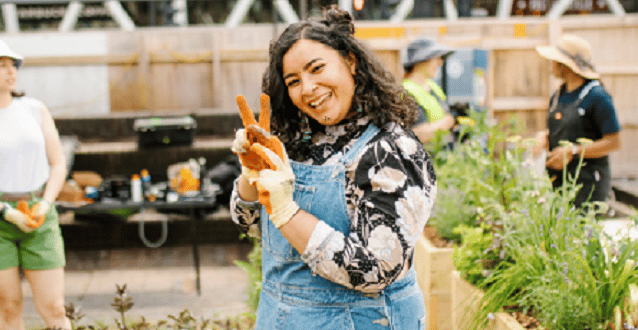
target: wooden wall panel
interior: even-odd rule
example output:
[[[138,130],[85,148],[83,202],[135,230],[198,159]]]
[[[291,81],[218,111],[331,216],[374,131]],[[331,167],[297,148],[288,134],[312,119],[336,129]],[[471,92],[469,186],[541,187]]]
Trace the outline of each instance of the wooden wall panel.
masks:
[[[634,125],[630,126],[625,126],[621,132],[621,146],[619,150],[610,155],[610,162],[613,177],[629,177],[634,178],[638,177],[638,154],[636,151],[636,141],[638,141],[638,126]]]
[[[532,97],[547,96],[549,67],[549,62],[539,56],[535,50],[494,50],[494,61],[492,64],[494,72],[494,84],[493,89],[494,97],[514,97],[527,96]]]
[[[424,20],[412,20],[398,24],[389,24],[381,22],[357,22],[357,27],[368,32],[364,40],[399,81],[402,75],[400,53],[409,41],[415,38],[428,36],[454,47],[474,47],[488,50],[490,54],[489,87],[490,110],[495,119],[503,120],[513,115],[522,117],[527,135],[545,127],[546,104],[558,81],[550,76],[550,63],[539,56],[533,47],[554,43],[561,33],[572,33],[583,37],[592,44],[593,62],[602,75],[602,81],[614,100],[623,130],[623,147],[611,157],[624,172],[633,171],[638,172],[638,155],[630,148],[638,137],[638,98],[634,96],[638,90],[638,59],[634,45],[638,44],[638,14],[628,14],[621,18],[604,15],[593,15],[585,17],[569,17],[553,20],[532,17],[514,18],[505,21],[492,18],[463,19],[450,21],[440,19]],[[228,112],[236,111],[235,97],[242,93],[254,109],[258,109],[262,75],[267,65],[269,43],[287,26],[262,24],[241,26],[231,30],[221,26],[177,28],[141,28],[134,31],[109,31],[107,39],[108,54],[89,56],[37,56],[25,59],[25,65],[31,70],[40,67],[72,67],[80,65],[108,65],[110,112],[131,111],[149,112],[192,109],[213,109]]]

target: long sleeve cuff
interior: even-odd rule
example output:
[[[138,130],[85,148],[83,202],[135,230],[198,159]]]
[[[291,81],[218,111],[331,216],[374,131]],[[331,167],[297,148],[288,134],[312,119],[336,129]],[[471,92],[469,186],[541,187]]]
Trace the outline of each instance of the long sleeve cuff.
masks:
[[[308,264],[313,271],[316,269],[316,265],[327,258],[326,253],[326,245],[330,243],[332,236],[342,234],[338,232],[324,222],[323,221],[319,221],[316,226],[310,237],[307,245],[302,256],[302,260]]]
[[[238,182],[239,178],[237,178],[234,182],[234,188],[231,195],[231,200],[239,207],[245,210],[258,210],[261,208],[261,204],[257,201],[246,201],[241,198],[238,193]]]

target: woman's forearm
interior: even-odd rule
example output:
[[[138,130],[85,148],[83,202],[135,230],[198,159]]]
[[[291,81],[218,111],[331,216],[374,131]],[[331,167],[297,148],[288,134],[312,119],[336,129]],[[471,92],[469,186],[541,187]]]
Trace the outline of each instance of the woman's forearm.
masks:
[[[247,178],[240,176],[237,183],[237,192],[240,198],[245,201],[250,202],[258,200],[258,192],[256,188],[248,182]]]
[[[577,151],[578,155],[573,155],[576,157],[580,157],[584,150],[583,158],[598,158],[606,156],[610,153],[616,150],[620,147],[620,133],[615,133],[611,134],[604,135],[601,139],[597,140],[590,144],[581,144],[577,146]]]
[[[57,163],[51,167],[50,175],[45,187],[43,198],[46,202],[52,203],[56,200],[64,184],[66,177],[67,173],[65,161],[60,162],[62,163]]]

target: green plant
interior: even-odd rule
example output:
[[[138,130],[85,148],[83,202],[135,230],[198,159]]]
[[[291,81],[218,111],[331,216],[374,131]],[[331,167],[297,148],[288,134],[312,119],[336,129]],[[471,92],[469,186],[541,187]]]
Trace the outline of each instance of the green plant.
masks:
[[[514,117],[497,125],[491,124],[486,112],[471,111],[470,116],[476,124],[472,126],[465,126],[460,135],[467,138],[461,143],[456,143],[452,149],[440,145],[440,138],[426,147],[433,153],[433,162],[437,176],[438,193],[432,215],[428,223],[436,228],[438,233],[446,239],[459,243],[461,239],[459,233],[454,232],[454,228],[463,225],[475,227],[484,219],[480,219],[479,210],[498,205],[508,210],[511,204],[517,201],[526,188],[522,181],[535,182],[529,179],[528,170],[521,171],[526,146],[516,134],[521,131],[521,122]],[[495,225],[501,220],[497,218],[491,218]],[[511,144],[515,148],[508,148]]]
[[[205,319],[197,320],[188,310],[184,310],[178,316],[167,315],[167,318],[159,320],[155,323],[149,322],[142,316],[139,320],[133,320],[126,316],[134,305],[132,299],[128,296],[126,284],[121,286],[116,284],[117,292],[111,305],[115,311],[119,313],[119,319],[115,319],[115,324],[118,330],[126,329],[135,330],[167,330],[171,329],[182,330],[246,330],[253,329],[255,321],[254,315],[248,314],[243,314],[223,319]],[[110,330],[110,327],[99,322],[94,325],[88,325],[76,326],[76,324],[83,316],[78,308],[72,302],[66,306],[66,314],[70,321],[73,330]],[[46,329],[49,330],[61,330],[59,329]]]
[[[481,287],[485,293],[481,302],[482,307],[475,320],[475,329],[487,323],[489,314],[505,308],[514,308],[537,318],[543,326],[552,329],[607,329],[627,306],[625,298],[629,286],[638,282],[638,269],[635,262],[638,258],[638,243],[629,239],[613,240],[605,234],[597,220],[597,216],[606,209],[606,203],[591,203],[581,210],[572,206],[571,201],[580,188],[573,178],[566,177],[565,184],[558,190],[552,189],[548,181],[537,178],[532,182],[521,177],[517,188],[516,197],[507,203],[493,200],[482,208],[484,219],[498,219],[499,225],[488,227],[500,235],[498,243],[505,256],[489,273],[482,269],[471,269],[468,279]],[[485,258],[486,250],[483,256],[473,256],[474,260]],[[489,275],[481,279],[479,274]],[[455,260],[456,265],[465,263]]]
[[[461,236],[461,244],[454,246],[453,260],[456,270],[463,274],[466,280],[480,286],[480,281],[487,277],[492,268],[498,264],[502,255],[501,251],[500,240],[495,237],[487,224],[482,224],[478,227],[473,227],[461,225],[453,230]]]
[[[247,291],[248,295],[247,304],[252,313],[256,313],[258,307],[260,294],[261,290],[262,276],[261,266],[262,264],[261,260],[262,252],[261,246],[259,240],[255,238],[250,238],[253,244],[253,248],[248,255],[248,262],[236,260],[235,264],[244,270],[248,276],[248,282]]]

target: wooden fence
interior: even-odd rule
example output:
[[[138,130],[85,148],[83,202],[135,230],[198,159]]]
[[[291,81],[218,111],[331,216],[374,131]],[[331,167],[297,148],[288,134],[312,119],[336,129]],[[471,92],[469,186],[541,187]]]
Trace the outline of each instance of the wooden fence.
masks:
[[[49,104],[55,116],[91,116],[97,114],[124,112],[165,113],[175,111],[235,111],[234,97],[241,93],[257,108],[262,75],[267,63],[269,41],[284,29],[284,25],[250,25],[229,29],[219,26],[203,26],[183,28],[148,28],[128,32],[116,31],[0,35],[11,47],[25,55],[24,71],[29,78],[19,84],[28,94],[42,99]],[[593,61],[602,76],[601,80],[613,98],[623,130],[621,150],[612,155],[612,171],[616,177],[635,176],[638,172],[638,155],[631,146],[638,138],[638,55],[635,49],[638,39],[638,15],[631,14],[621,18],[606,15],[570,16],[555,20],[536,17],[511,18],[507,20],[471,18],[452,21],[434,19],[404,22],[399,24],[376,22],[357,22],[357,35],[370,46],[399,80],[402,74],[400,51],[411,39],[428,35],[454,47],[468,47],[488,50],[489,60],[487,102],[492,115],[499,121],[514,115],[524,122],[527,135],[545,127],[545,115],[549,96],[557,87],[557,80],[550,75],[550,63],[536,54],[534,46],[552,44],[564,33],[576,34],[588,40],[593,45]],[[82,49],[78,53],[42,51],[46,49]],[[91,86],[102,90],[90,94]]]

